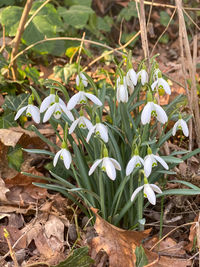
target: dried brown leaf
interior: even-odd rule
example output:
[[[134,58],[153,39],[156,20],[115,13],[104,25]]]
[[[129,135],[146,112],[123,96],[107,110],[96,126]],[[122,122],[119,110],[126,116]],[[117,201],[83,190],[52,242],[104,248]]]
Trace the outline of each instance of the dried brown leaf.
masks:
[[[91,242],[91,252],[92,258],[95,258],[98,252],[103,249],[108,254],[109,258],[109,266],[112,267],[120,266],[121,267],[134,267],[136,259],[135,252],[136,246],[140,246],[143,239],[149,235],[150,229],[142,232],[131,231],[123,230],[114,226],[110,224],[99,216],[96,209],[92,209],[96,216],[96,221],[94,227],[98,235],[98,236],[93,238]],[[145,251],[150,262],[155,261],[157,257],[156,253]]]
[[[7,202],[7,198],[6,193],[10,191],[9,190],[5,185],[5,183],[0,177],[0,201],[3,202]]]
[[[56,237],[60,242],[64,242],[64,223],[57,217],[53,215],[51,215],[50,214],[49,219],[46,223],[44,227],[47,238],[50,238],[52,236]]]

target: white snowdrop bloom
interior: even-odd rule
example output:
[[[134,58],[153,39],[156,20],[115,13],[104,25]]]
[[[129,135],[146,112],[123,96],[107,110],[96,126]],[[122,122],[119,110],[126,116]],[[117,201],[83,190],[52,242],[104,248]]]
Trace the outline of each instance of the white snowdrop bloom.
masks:
[[[151,86],[151,87],[154,92],[156,86],[158,89],[164,89],[165,92],[170,95],[171,94],[171,90],[169,85],[166,80],[162,78],[158,78]]]
[[[126,170],[126,176],[130,175],[133,172],[134,168],[141,167],[143,164],[144,166],[144,160],[138,155],[134,155],[130,160],[127,165]]]
[[[55,96],[55,100],[56,102],[48,107],[43,105],[42,110],[46,110],[46,112],[44,116],[43,121],[44,123],[49,120],[52,115],[57,119],[59,119],[64,112],[71,121],[74,121],[74,118],[71,112],[67,107],[63,101],[62,99],[61,99],[57,96]],[[46,105],[48,104],[46,101]]]
[[[167,171],[169,168],[167,164],[160,156],[152,154],[147,155],[144,159],[144,172],[147,178],[151,173],[152,169],[152,167],[153,167],[157,166],[157,162],[159,162]]]
[[[138,193],[143,189],[144,189],[144,196],[148,198],[149,202],[153,205],[157,204],[156,203],[156,197],[154,191],[158,193],[162,193],[161,189],[156,185],[154,184],[145,183],[144,185],[137,188],[133,193],[131,197],[131,201],[134,201],[135,198]]]
[[[140,70],[137,74],[137,81],[140,77],[141,81],[141,82],[143,86],[147,83],[148,83],[148,74],[145,69]]]
[[[55,103],[56,94],[55,96],[55,94],[51,94],[45,98],[42,102],[40,107],[40,111],[41,113],[45,111],[46,110]],[[64,104],[63,100],[59,98],[59,102]]]
[[[14,119],[15,120],[17,120],[22,114],[26,109],[26,116],[28,117],[32,117],[33,119],[36,123],[40,123],[40,113],[39,108],[35,106],[32,104],[28,104],[27,106],[23,107],[20,109],[18,111]]]
[[[100,136],[100,137],[105,143],[108,142],[108,131],[106,126],[101,123],[96,123],[96,125],[95,125],[89,130],[86,140],[88,143],[93,133],[96,133],[94,134]]]
[[[135,71],[133,70],[135,69],[129,69],[129,70],[126,75],[126,81],[128,88],[129,86],[129,90],[130,94],[132,94],[134,90],[134,86],[136,86],[137,82],[137,75]]]
[[[64,164],[67,170],[68,168],[69,170],[70,165],[72,161],[72,158],[70,152],[67,150],[69,149],[63,148],[62,149],[58,151],[54,157],[53,164],[54,168],[55,167],[57,163],[59,158],[62,160],[63,160]]]
[[[105,157],[101,159],[97,159],[93,164],[90,169],[88,174],[91,175],[95,170],[100,163],[101,165],[101,169],[106,172],[106,173],[111,180],[115,180],[116,178],[116,169],[119,170],[121,170],[121,166],[120,165],[115,159],[107,157]]]
[[[95,104],[99,106],[102,106],[102,102],[94,95],[90,93],[87,93],[83,91],[81,91],[79,92],[73,96],[72,96],[67,105],[67,107],[70,111],[71,110],[78,104],[86,104],[87,102],[87,97],[90,100]]]
[[[175,136],[177,130],[180,130],[178,129],[182,130],[183,134],[187,137],[189,136],[189,130],[187,124],[183,119],[179,119],[174,125],[172,131],[172,135]]]
[[[128,101],[128,94],[126,81],[126,77],[123,77],[123,82],[122,84],[119,77],[117,80],[117,99],[118,103],[123,102],[123,103],[127,103]]]
[[[82,82],[85,88],[86,86],[87,88],[88,82],[88,81],[85,75],[81,72],[80,73],[80,74],[76,76],[76,85],[79,86],[80,82],[80,78]]]
[[[79,118],[74,121],[71,125],[69,129],[69,133],[70,135],[73,131],[74,133],[74,131],[77,126],[77,124],[79,128],[86,129],[86,127],[89,131],[93,126],[92,123],[85,117],[84,116],[80,116]]]
[[[141,117],[141,121],[143,125],[150,123],[151,117],[152,116],[156,117],[158,121],[159,121],[164,124],[165,123],[168,121],[168,118],[165,111],[164,111],[162,107],[159,106],[159,105],[152,102],[148,102],[145,106],[142,112]]]

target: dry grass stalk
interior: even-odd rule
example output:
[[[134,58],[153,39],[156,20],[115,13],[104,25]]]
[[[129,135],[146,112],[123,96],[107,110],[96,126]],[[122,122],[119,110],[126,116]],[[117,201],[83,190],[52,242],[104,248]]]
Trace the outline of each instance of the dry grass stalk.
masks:
[[[193,112],[194,118],[193,116],[194,121],[196,136],[198,146],[200,149],[200,120],[199,107],[197,93],[196,82],[195,78],[196,68],[196,58],[195,54],[197,53],[197,49],[195,49],[194,54],[194,59],[193,61],[190,49],[190,45],[188,39],[186,27],[184,17],[183,15],[182,0],[176,0],[176,4],[178,13],[179,23],[179,37],[180,43],[183,51],[183,58],[184,56],[184,51],[185,52],[187,64],[185,64],[185,57],[184,60],[184,64],[187,68],[189,74],[189,78],[191,81],[191,90],[189,95],[189,93],[187,94],[189,106],[190,106]],[[195,44],[195,39],[194,42]]]
[[[15,60],[13,60],[17,54],[18,50],[22,35],[24,31],[25,24],[30,10],[32,6],[33,0],[27,0],[25,7],[22,14],[15,38],[14,39],[14,46],[11,53],[12,68],[11,68],[13,79],[16,80],[17,78],[17,65]]]

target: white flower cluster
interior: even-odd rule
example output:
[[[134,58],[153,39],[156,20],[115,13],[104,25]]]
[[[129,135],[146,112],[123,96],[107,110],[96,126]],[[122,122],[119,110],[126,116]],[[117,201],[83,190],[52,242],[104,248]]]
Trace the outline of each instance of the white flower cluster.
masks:
[[[98,119],[94,126],[89,119],[84,116],[82,109],[81,108],[80,116],[75,120],[71,111],[78,104],[86,104],[89,99],[91,101],[98,106],[102,106],[102,102],[94,95],[81,90],[70,99],[67,105],[64,102],[58,95],[53,92],[43,100],[40,109],[33,105],[33,100],[30,96],[27,107],[20,108],[15,117],[16,121],[26,110],[26,116],[32,117],[36,123],[40,123],[40,113],[44,113],[43,120],[44,123],[48,121],[53,115],[57,120],[61,117],[62,113],[66,114],[68,118],[72,121],[71,125],[69,129],[69,134],[72,134],[75,130],[77,126],[83,129],[88,129],[88,133],[86,138],[86,142],[89,142],[92,134],[99,136],[104,143],[107,143],[109,140],[107,127]],[[153,167],[155,167],[159,162],[167,171],[169,168],[167,164],[159,155],[153,154],[150,148],[148,148],[148,154],[142,159],[139,155],[138,148],[128,163],[126,169],[126,174],[127,176],[131,174],[135,168],[144,166],[144,185],[137,188],[133,193],[131,200],[133,201],[138,193],[143,189],[144,191],[144,195],[147,197],[151,204],[155,204],[156,200],[154,191],[158,193],[162,193],[159,187],[153,184],[149,184],[147,179],[150,175]],[[157,118],[158,121],[164,124],[168,121],[167,115],[163,108],[159,104],[154,103],[152,93],[154,90],[163,89],[167,94],[171,94],[171,90],[168,84],[160,75],[160,71],[156,69],[154,76],[155,81],[152,83],[151,88],[152,92],[149,92],[149,98],[147,95],[147,102],[142,111],[141,116],[141,123],[144,125],[150,123],[152,116]],[[137,74],[132,67],[127,72],[126,76],[118,78],[116,82],[116,95],[118,103],[122,102],[127,104],[128,100],[128,88],[130,94],[132,94],[137,83],[140,82],[143,86],[149,82],[149,77],[147,72],[143,67]],[[102,157],[93,163],[89,171],[89,175],[91,175],[99,165],[103,171],[105,171],[108,177],[112,180],[116,180],[116,170],[121,170],[121,167],[118,161],[113,158],[108,157],[108,152],[106,151]],[[59,158],[63,160],[66,169],[69,169],[72,161],[72,157],[67,147],[67,143],[63,141],[61,149],[56,154],[53,161],[53,165],[56,166]],[[186,137],[189,135],[188,127],[185,121],[180,117],[173,127],[172,135],[176,134],[177,129],[181,129]],[[77,87],[79,86],[83,88],[88,85],[88,81],[86,77],[83,73],[79,73],[76,78]]]

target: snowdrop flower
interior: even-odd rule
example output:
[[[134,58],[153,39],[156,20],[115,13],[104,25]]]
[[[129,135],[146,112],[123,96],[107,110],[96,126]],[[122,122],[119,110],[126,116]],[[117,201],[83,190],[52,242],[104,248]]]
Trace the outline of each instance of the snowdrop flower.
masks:
[[[162,78],[158,78],[151,86],[152,90],[154,91],[156,87],[159,89],[164,89],[165,92],[170,95],[171,94],[171,90],[169,85],[166,80]]]
[[[140,77],[141,81],[141,82],[143,86],[147,83],[148,83],[148,74],[145,69],[140,70],[137,74],[137,79],[139,79]]]
[[[153,154],[152,155],[152,151],[151,148],[148,148],[148,154],[144,159],[144,172],[146,177],[149,177],[150,173],[151,175],[152,167],[153,167],[157,166],[157,162],[159,162],[167,171],[169,168],[167,164],[160,156]]]
[[[177,130],[179,130],[179,129],[183,131],[183,134],[187,137],[189,136],[189,132],[187,124],[181,117],[174,125],[172,131],[172,135],[175,136]]]
[[[42,102],[40,107],[40,111],[41,113],[45,111],[46,110],[55,103],[55,99],[56,95],[54,93],[50,93],[50,95],[45,98]],[[64,103],[61,98],[60,100],[59,98],[59,102],[63,102]]]
[[[123,103],[127,103],[128,101],[128,93],[127,88],[126,77],[123,77],[123,80],[120,80],[120,78],[117,79],[117,99],[118,103],[123,102]]]
[[[104,158],[96,160],[91,167],[89,172],[89,176],[93,173],[99,164],[101,164],[101,169],[106,172],[106,173],[111,180],[115,180],[116,178],[116,169],[119,170],[121,170],[121,166],[120,165],[115,159],[107,157],[104,157]]]
[[[70,110],[69,111],[67,107],[65,104],[62,99],[57,96],[59,95],[55,95],[55,101],[53,105],[52,106],[52,101],[51,104],[50,105],[50,100],[51,102],[53,98],[53,96],[49,95],[51,96],[44,99],[47,100],[42,102],[45,104],[41,105],[40,112],[41,110],[41,112],[46,110],[46,112],[44,116],[43,121],[44,122],[48,121],[53,114],[55,118],[58,119],[61,117],[62,113],[65,113],[70,120],[73,121],[74,119],[74,118]]]
[[[85,75],[81,72],[80,71],[80,75],[79,73],[76,77],[76,84],[78,87],[80,83],[80,79],[81,80],[85,88],[86,86],[87,88],[88,82],[88,81]]]
[[[79,91],[78,93],[71,97],[71,98],[68,103],[67,107],[70,111],[71,110],[78,104],[86,104],[87,102],[87,98],[89,99],[95,104],[99,106],[102,106],[102,103],[97,97],[90,93],[86,93],[83,91]]]
[[[28,117],[32,117],[33,119],[36,123],[40,123],[40,113],[39,108],[33,105],[32,95],[31,95],[28,100],[28,105],[19,109],[14,119],[15,120],[17,120],[22,114],[26,109],[26,116]]]
[[[138,187],[133,193],[131,197],[131,201],[134,201],[135,198],[138,193],[143,189],[144,189],[144,196],[148,198],[149,202],[153,205],[157,204],[156,203],[156,197],[154,191],[158,193],[162,193],[161,189],[156,185],[154,184],[149,184],[147,180],[147,184],[146,182],[143,186]]]
[[[70,153],[67,148],[67,144],[64,142],[63,141],[61,150],[58,151],[55,156],[53,162],[53,166],[55,167],[57,163],[59,158],[62,160],[63,160],[64,164],[67,170],[68,169],[70,168],[71,161],[72,163],[72,158]]]
[[[77,126],[78,124],[79,128],[86,129],[86,127],[89,131],[93,126],[92,123],[85,117],[83,116],[83,112],[81,109],[80,113],[80,117],[74,121],[71,125],[69,129],[69,134],[73,133],[75,129]]]
[[[134,86],[136,86],[137,82],[137,75],[133,68],[129,69],[129,70],[126,75],[126,80],[127,86],[131,89],[129,90],[130,94],[132,94],[134,90]]]
[[[96,123],[96,125],[92,126],[93,127],[89,130],[86,140],[88,143],[90,139],[92,134],[95,133],[95,135],[99,135],[102,140],[106,143],[108,142],[108,131],[106,126],[99,122],[100,123]]]
[[[165,123],[168,121],[168,118],[165,111],[164,112],[163,108],[153,102],[148,102],[145,106],[142,112],[141,117],[141,121],[143,125],[150,123],[151,117],[152,116],[156,117],[158,121],[159,121],[164,124]]]
[[[126,170],[126,176],[130,175],[133,172],[134,168],[141,167],[143,164],[144,166],[144,160],[138,155],[134,155],[130,160],[127,165]]]

